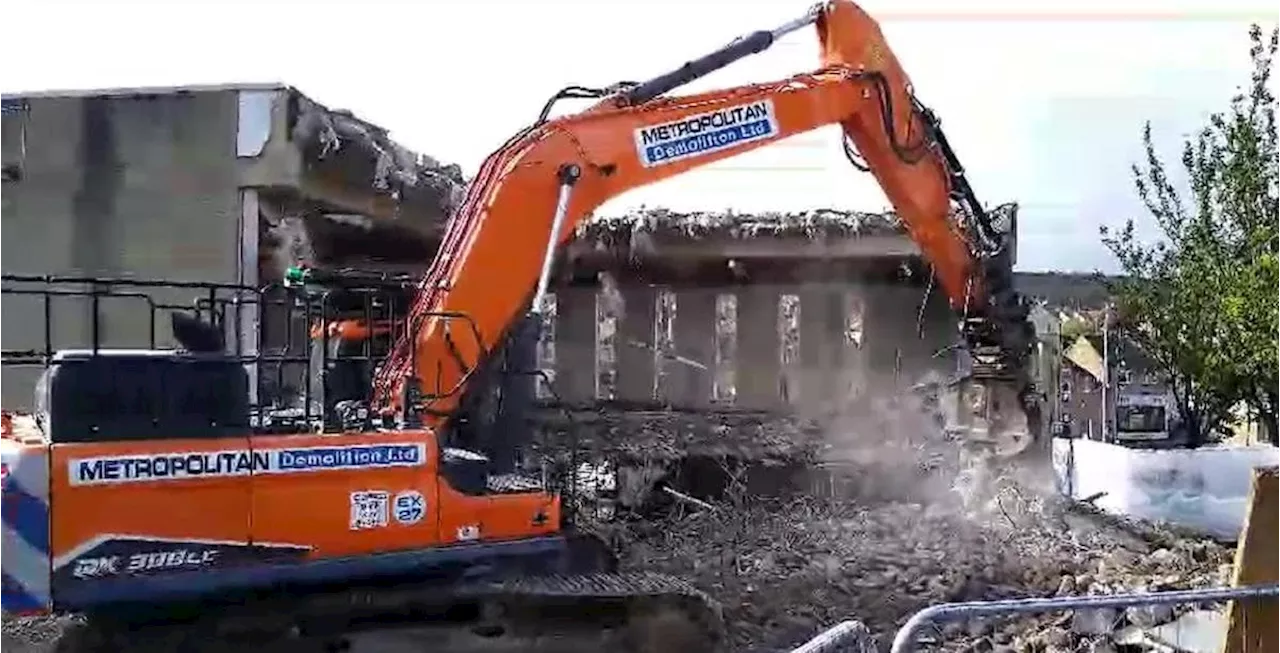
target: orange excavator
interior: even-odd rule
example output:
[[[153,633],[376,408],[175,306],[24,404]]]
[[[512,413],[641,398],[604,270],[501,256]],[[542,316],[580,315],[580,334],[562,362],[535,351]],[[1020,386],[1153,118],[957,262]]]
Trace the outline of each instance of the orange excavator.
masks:
[[[681,650],[713,650],[723,642],[721,617],[714,601],[679,579],[642,571],[622,572],[602,541],[574,527],[564,487],[518,471],[457,435],[459,409],[485,390],[494,357],[513,341],[535,336],[557,251],[594,207],[627,190],[777,142],[827,124],[840,124],[851,164],[877,178],[951,301],[970,363],[950,402],[950,427],[997,458],[1012,459],[1035,449],[1039,434],[1035,394],[1026,369],[1032,337],[1026,307],[1012,286],[1011,225],[996,224],[978,201],[934,114],[921,104],[874,20],[849,0],[832,0],[773,30],[755,32],[652,80],[595,89],[569,86],[554,97],[533,125],[515,135],[485,160],[450,223],[435,262],[419,281],[343,278],[316,269],[290,272],[307,309],[337,294],[392,284],[407,297],[405,327],[387,335],[385,356],[365,356],[372,382],[326,400],[321,422],[264,416],[252,393],[245,359],[174,313],[174,331],[184,350],[89,349],[48,352],[34,416],[8,416],[1,451],[4,466],[3,599],[6,613],[81,612],[91,615],[76,644],[83,650],[192,650],[246,632],[243,649],[277,636],[332,651],[351,644],[358,631],[404,617],[414,624],[467,622],[473,635],[554,634],[555,629],[588,624],[634,650],[653,650],[655,636]],[[819,69],[782,80],[676,98],[669,93],[809,25],[816,26],[823,54]],[[552,103],[569,97],[599,100],[581,113],[551,120]],[[367,334],[338,327],[313,334],[340,343],[367,339]],[[112,287],[146,294],[145,282],[115,280]],[[186,286],[215,295],[215,284]]]

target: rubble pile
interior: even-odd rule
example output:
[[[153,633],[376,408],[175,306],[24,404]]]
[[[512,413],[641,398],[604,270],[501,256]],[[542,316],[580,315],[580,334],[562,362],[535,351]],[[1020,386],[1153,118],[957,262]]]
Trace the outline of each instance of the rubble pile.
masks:
[[[797,212],[743,213],[731,210],[720,212],[682,212],[659,207],[643,208],[623,214],[611,216],[596,215],[580,224],[575,234],[578,239],[600,246],[642,250],[654,240],[695,239],[713,236],[726,236],[732,238],[777,237],[801,237],[811,239],[860,235],[897,235],[904,232],[904,225],[894,212],[872,213],[826,209]]]
[[[735,651],[785,651],[842,620],[855,619],[868,624],[884,648],[908,616],[932,603],[1197,588],[1225,584],[1230,567],[1231,553],[1218,544],[1159,527],[1105,517],[1088,506],[1049,501],[1015,491],[1002,492],[990,510],[966,514],[958,501],[868,503],[847,497],[754,499],[714,504],[713,509],[689,505],[657,521],[636,521],[610,534],[622,549],[624,565],[684,575],[724,603]],[[1129,624],[1145,627],[1172,621],[1176,609],[1165,607],[949,623],[932,633],[930,650],[1105,651],[1112,636]]]
[[[746,485],[731,485],[717,496],[701,492],[696,476],[667,476],[670,488],[696,500],[676,500],[666,512],[593,525],[615,545],[625,566],[685,576],[724,604],[735,651],[786,651],[838,622],[854,618],[868,625],[886,649],[897,629],[916,611],[937,603],[1198,588],[1226,584],[1232,553],[1214,541],[1176,529],[1108,515],[1090,505],[1061,498],[1053,488],[1052,471],[1024,469],[977,496],[959,482],[965,469],[957,447],[934,426],[930,393],[875,394],[856,401],[845,419],[817,421],[756,415],[654,413],[602,414],[580,426],[587,442],[602,443],[604,453],[624,453],[634,461],[661,451],[669,470],[678,452],[734,451],[737,462],[764,464],[770,454],[803,467],[798,483],[793,468],[789,492],[762,492]],[[1112,638],[1130,625],[1148,627],[1173,620],[1178,610],[1167,607],[948,623],[932,634],[932,650],[1106,651]]]
[[[53,653],[63,633],[77,618],[70,616],[44,617],[16,617],[4,615],[3,630],[0,636],[0,648],[6,651],[21,653]]]
[[[682,492],[701,498],[717,497],[732,485],[749,495],[780,496],[800,491],[821,496],[855,496],[863,502],[894,499],[927,502],[947,492],[952,484],[951,471],[959,465],[957,444],[943,435],[934,416],[937,398],[928,390],[937,380],[932,373],[922,376],[916,392],[868,393],[845,402],[842,413],[860,415],[855,419],[734,409],[708,410],[639,410],[616,403],[600,404],[590,409],[549,409],[536,413],[532,421],[536,435],[531,459],[576,457],[576,463],[606,464],[615,470],[642,467],[658,471],[646,475],[655,483],[665,483]]]
[[[719,499],[732,491],[759,496],[780,496],[806,490],[813,484],[814,465],[821,459],[822,429],[815,421],[791,417],[780,417],[749,411],[697,412],[607,409],[603,410],[544,411],[535,421],[534,460],[557,459],[561,469],[576,469],[577,486],[568,493],[579,497],[578,506],[587,511],[605,510],[610,515],[617,505],[641,516],[670,507],[671,497],[660,490],[667,487],[698,499]]]
[[[690,455],[729,456],[750,456],[762,459],[811,459],[822,446],[824,429],[817,421],[791,416],[778,416],[756,411],[692,411],[599,409],[595,410],[544,410],[534,418],[540,434],[540,451],[547,453],[568,449],[572,446],[585,455],[610,454],[633,460],[668,460]]]

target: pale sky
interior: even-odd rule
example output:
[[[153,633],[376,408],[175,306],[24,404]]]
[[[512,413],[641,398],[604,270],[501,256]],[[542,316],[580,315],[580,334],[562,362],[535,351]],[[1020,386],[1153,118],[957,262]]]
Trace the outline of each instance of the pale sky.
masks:
[[[534,118],[547,97],[566,84],[597,86],[658,75],[754,29],[770,29],[805,12],[808,0],[632,0],[352,2],[348,3],[190,0],[146,3],[6,2],[1,32],[7,56],[0,84],[5,92],[51,89],[256,82],[289,83],[330,108],[345,108],[392,131],[393,138],[414,150],[457,164],[470,176],[489,151]],[[918,97],[938,113],[979,197],[987,204],[1020,202],[1020,270],[1112,270],[1110,256],[1098,239],[1098,225],[1143,216],[1128,168],[1141,154],[1141,125],[1149,118],[1169,161],[1176,162],[1182,137],[1196,129],[1249,78],[1247,25],[1258,21],[1268,29],[1278,21],[1275,0],[864,0],[914,83]],[[825,128],[669,181],[625,194],[601,209],[612,214],[643,203],[680,209],[797,210],[821,207],[882,211],[888,203],[870,176],[850,169],[840,152],[838,130]],[[776,79],[817,68],[817,42],[810,29],[792,34],[773,48],[676,92],[685,93]]]

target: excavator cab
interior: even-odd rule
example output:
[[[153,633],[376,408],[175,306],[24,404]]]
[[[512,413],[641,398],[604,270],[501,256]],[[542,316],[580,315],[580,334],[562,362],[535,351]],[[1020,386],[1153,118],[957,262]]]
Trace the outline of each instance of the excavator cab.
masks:
[[[309,330],[313,370],[324,374],[321,385],[324,390],[324,407],[326,411],[333,410],[336,405],[345,402],[356,402],[367,403],[370,399],[368,380],[372,378],[377,356],[385,356],[391,341],[390,333],[391,325],[386,321],[376,321],[368,327],[362,319],[340,319],[326,322],[317,321]]]
[[[295,310],[306,319],[309,342],[311,383],[319,409],[324,413],[329,428],[356,428],[388,420],[373,408],[372,379],[407,325],[406,317],[416,289],[416,280],[410,275],[344,268],[300,267],[287,269],[283,285],[293,294]],[[523,323],[515,326],[484,364],[468,372],[466,388],[425,385],[426,389],[414,403],[459,393],[458,407],[441,435],[449,444],[483,453],[491,472],[512,473],[521,463],[526,443],[533,437],[526,415],[535,408],[537,324]],[[465,315],[443,317],[456,323],[456,340],[475,339],[474,326]],[[466,362],[454,359],[453,364],[465,368]],[[415,420],[412,416],[400,415],[400,419]]]

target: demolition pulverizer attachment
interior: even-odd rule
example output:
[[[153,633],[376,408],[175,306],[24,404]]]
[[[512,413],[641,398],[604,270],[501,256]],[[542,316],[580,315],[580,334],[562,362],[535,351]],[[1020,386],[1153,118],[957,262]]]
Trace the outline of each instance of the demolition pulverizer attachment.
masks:
[[[1031,450],[1036,440],[1033,421],[1023,397],[1025,389],[1016,377],[1002,374],[986,374],[979,371],[964,376],[941,389],[940,404],[944,419],[944,427],[948,436],[963,443],[966,448],[981,451],[995,458],[1008,459],[1022,456]]]

